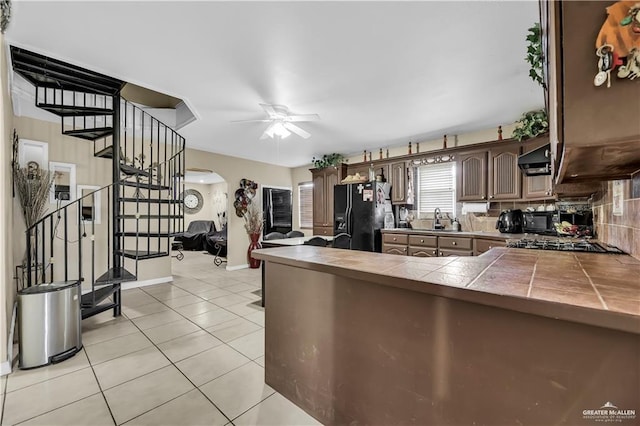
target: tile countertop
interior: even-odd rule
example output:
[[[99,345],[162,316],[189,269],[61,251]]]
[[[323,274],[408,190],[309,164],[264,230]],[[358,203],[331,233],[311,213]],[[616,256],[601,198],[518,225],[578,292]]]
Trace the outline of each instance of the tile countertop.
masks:
[[[453,236],[474,237],[480,237],[488,239],[493,239],[505,241],[511,239],[520,239],[532,236],[536,234],[527,234],[523,233],[517,234],[501,233],[498,231],[462,231],[440,230],[436,231],[427,229],[397,228],[392,229],[384,229],[380,230],[383,234],[387,233],[419,235],[433,235],[435,236],[440,235],[449,237]]]
[[[399,288],[557,319],[565,320],[640,334],[640,261],[630,256],[622,255],[532,250],[509,248],[494,248],[479,257],[447,257],[425,258],[306,246],[254,250],[251,255],[265,261],[295,266]]]

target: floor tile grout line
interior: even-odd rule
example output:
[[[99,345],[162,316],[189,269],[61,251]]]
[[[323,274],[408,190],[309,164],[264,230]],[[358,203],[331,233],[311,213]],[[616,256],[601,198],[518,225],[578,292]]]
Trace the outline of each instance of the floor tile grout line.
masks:
[[[139,417],[152,411],[185,395],[188,393],[193,391],[195,389],[191,389],[166,401],[158,405],[153,407],[148,410],[133,417],[121,423],[114,422],[115,425],[118,426],[124,425]],[[162,368],[165,368],[169,366],[166,366]]]
[[[5,378],[3,386],[3,394],[1,395],[2,401],[2,409],[0,415],[0,425],[4,425],[4,416],[6,408],[6,398],[7,394],[8,374]]]
[[[274,392],[268,396],[257,403],[253,405],[246,410],[241,413],[237,416],[232,419],[232,421],[234,421],[238,419],[240,417],[245,414],[249,411],[265,401],[273,396],[278,393],[274,388]]]
[[[193,386],[224,416],[230,423],[231,420],[214,402],[209,399],[207,395],[202,392],[198,386],[193,383],[177,365],[156,345],[152,341],[152,343],[162,354],[179,373]],[[153,409],[157,408],[165,404],[170,401],[166,401],[165,403],[161,404]],[[134,324],[136,327],[138,326]],[[130,421],[131,419],[127,420]]]
[[[118,423],[116,422],[115,417],[109,404],[105,394],[102,385],[101,385],[96,373],[93,365],[90,360],[88,355],[86,355],[89,362],[89,364],[95,379],[101,395],[103,399],[115,426]],[[86,354],[86,350],[85,353]]]
[[[71,405],[102,393],[103,392],[99,391],[97,392],[86,396],[74,401],[58,406],[57,407],[29,418],[19,421],[21,422],[15,423],[15,425],[19,425],[36,418],[50,413],[57,410]],[[0,423],[0,424],[4,425],[4,423]],[[115,426],[115,421],[114,424]]]

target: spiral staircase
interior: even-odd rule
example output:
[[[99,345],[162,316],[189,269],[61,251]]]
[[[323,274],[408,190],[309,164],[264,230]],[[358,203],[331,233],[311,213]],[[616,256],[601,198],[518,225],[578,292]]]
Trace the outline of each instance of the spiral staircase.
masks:
[[[26,231],[26,260],[19,280],[23,287],[62,281],[80,281],[84,290],[80,301],[83,319],[111,309],[116,317],[121,314],[121,286],[124,282],[137,280],[140,262],[150,259],[171,256],[171,237],[185,228],[180,195],[184,191],[185,139],[171,128],[120,96],[126,82],[13,46],[11,56],[14,71],[32,83],[36,89],[35,106],[60,117],[62,134],[85,140],[93,144],[94,156],[110,162],[112,182],[96,191],[78,195],[75,200],[58,200],[55,208]],[[98,224],[97,199],[108,208]]]

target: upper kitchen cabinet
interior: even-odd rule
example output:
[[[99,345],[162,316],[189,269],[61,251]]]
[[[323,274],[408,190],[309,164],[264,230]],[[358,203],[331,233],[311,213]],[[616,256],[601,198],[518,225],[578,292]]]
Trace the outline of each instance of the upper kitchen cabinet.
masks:
[[[401,161],[397,162],[390,163],[391,200],[392,204],[405,204],[409,203],[408,197],[409,181],[412,178],[409,175],[411,169],[407,165],[407,161]]]
[[[541,175],[537,176],[523,176],[523,199],[538,199],[553,198],[552,179],[551,175]],[[543,146],[549,143],[549,139],[548,136],[545,136],[525,141],[523,145],[523,154],[527,153]]]
[[[488,171],[487,164],[487,151],[482,151],[478,152],[466,153],[458,156],[457,163],[457,188],[459,201],[474,201],[487,199],[487,175]]]
[[[518,167],[517,161],[520,149],[519,145],[511,144],[492,148],[488,152],[488,196],[490,200],[511,200],[521,198],[521,186],[522,173]]]
[[[598,70],[598,60],[595,43],[601,27],[607,18],[607,7],[613,5],[614,1],[577,1],[549,2],[543,1],[543,26],[547,35],[546,46],[549,60],[548,81],[548,104],[550,115],[551,142],[558,160],[556,183],[568,183],[595,180],[609,180],[627,178],[640,167],[640,79],[630,80],[616,77],[617,69],[612,72],[610,88],[606,83],[598,87],[594,85],[594,78]],[[625,26],[615,25],[621,31],[631,31],[631,25]]]
[[[313,231],[314,235],[333,235],[334,186],[339,183],[346,175],[347,169],[346,165],[342,164],[337,167],[327,167],[323,169],[311,169],[313,180]]]

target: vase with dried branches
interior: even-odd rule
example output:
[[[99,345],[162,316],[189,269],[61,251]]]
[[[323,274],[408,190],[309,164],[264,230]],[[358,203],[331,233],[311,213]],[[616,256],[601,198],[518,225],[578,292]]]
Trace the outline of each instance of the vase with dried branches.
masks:
[[[24,167],[13,169],[15,187],[19,200],[22,213],[27,229],[29,229],[42,218],[45,211],[52,183],[53,183],[54,173],[44,170]],[[27,266],[29,254],[26,251],[22,262],[23,268]],[[35,237],[31,229],[28,237],[33,240]],[[34,253],[31,253],[31,262],[35,259]],[[32,240],[31,246],[33,251],[35,245]]]
[[[250,268],[254,269],[260,267],[260,261],[251,257],[251,252],[255,249],[262,248],[259,240],[263,227],[263,214],[259,207],[254,203],[250,203],[244,215],[245,223],[245,228],[250,238],[251,242],[247,252],[247,256]]]

